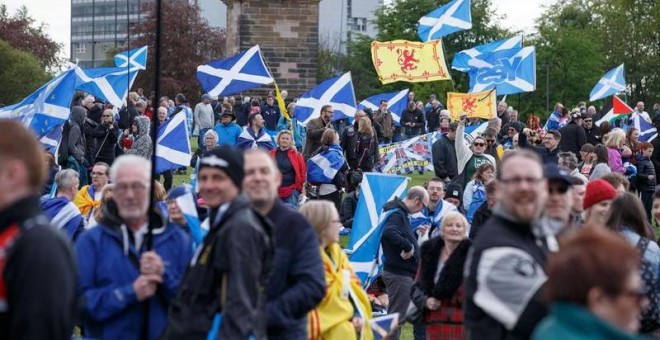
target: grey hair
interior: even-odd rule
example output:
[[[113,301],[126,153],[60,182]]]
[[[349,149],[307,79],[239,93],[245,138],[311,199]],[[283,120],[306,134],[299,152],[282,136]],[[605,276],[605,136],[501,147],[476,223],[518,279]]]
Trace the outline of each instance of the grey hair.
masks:
[[[208,136],[210,135],[211,136],[215,139],[216,143],[217,143],[219,137],[218,136],[217,132],[216,132],[213,130],[208,130],[204,135],[204,139]]]
[[[557,157],[561,160],[562,164],[563,164],[571,170],[575,169],[578,165],[578,161],[577,157],[574,153],[570,152],[560,152]]]
[[[56,173],[54,181],[57,186],[57,189],[58,192],[69,189],[74,183],[74,179],[79,179],[79,173],[72,169],[64,169],[59,171]]]
[[[412,186],[408,191],[406,195],[406,199],[411,200],[418,198],[422,200],[428,195],[426,190],[421,186]]]
[[[501,123],[501,118],[497,117],[495,117],[488,120],[488,126],[492,126]]]
[[[151,174],[151,164],[150,160],[140,156],[129,154],[125,154],[120,156],[114,161],[109,173],[110,179],[112,182],[116,182],[118,173],[121,169],[126,168],[137,168],[141,169],[149,187]]]

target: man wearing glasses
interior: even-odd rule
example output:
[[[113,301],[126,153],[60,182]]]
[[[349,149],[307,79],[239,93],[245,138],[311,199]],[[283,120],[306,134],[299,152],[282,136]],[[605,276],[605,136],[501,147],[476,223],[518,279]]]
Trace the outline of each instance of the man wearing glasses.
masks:
[[[533,131],[528,128],[524,128],[522,134],[519,134],[519,146],[522,148],[526,148],[535,151],[541,158],[543,164],[550,164],[548,163],[557,164],[558,162],[558,155],[560,151],[558,147],[561,139],[561,135],[559,131],[553,130],[548,130],[542,139],[542,147],[530,145],[528,139]]]
[[[497,204],[493,209],[493,215],[480,229],[479,236],[474,240],[471,259],[466,268],[467,275],[465,282],[466,296],[465,323],[469,339],[527,339],[541,319],[547,314],[547,309],[541,297],[540,290],[547,277],[543,267],[548,253],[557,246],[555,237],[541,228],[538,222],[544,209],[548,192],[548,182],[544,175],[540,159],[534,152],[527,150],[507,152],[502,161],[502,171],[498,173]]]
[[[319,117],[308,122],[306,129],[306,139],[303,150],[303,155],[306,162],[318,148],[322,145],[321,141],[321,137],[326,129],[333,129],[332,122],[334,111],[331,105],[322,105]]]
[[[86,227],[90,227],[96,224],[94,217],[94,210],[99,206],[103,187],[108,183],[110,166],[106,163],[102,162],[98,162],[94,164],[91,172],[92,184],[83,186],[77,193],[73,200],[74,204],[78,207],[85,221]]]
[[[487,144],[486,139],[480,136],[474,139],[470,148],[465,142],[465,136],[464,132],[465,128],[466,117],[462,116],[457,129],[456,136],[456,141],[455,145],[458,168],[458,174],[463,174],[464,178],[462,185],[464,187],[472,178],[477,169],[484,163],[489,162],[495,167],[497,166],[497,162],[491,155],[485,154]]]

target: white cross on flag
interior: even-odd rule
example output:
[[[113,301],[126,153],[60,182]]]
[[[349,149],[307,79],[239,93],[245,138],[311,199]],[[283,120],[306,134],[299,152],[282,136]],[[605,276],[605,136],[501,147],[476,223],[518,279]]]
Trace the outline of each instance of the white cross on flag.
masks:
[[[198,66],[197,71],[197,77],[202,87],[206,92],[212,96],[223,96],[230,95],[265,85],[273,83],[274,79],[265,64],[260,52],[259,44],[244,52],[225,59],[212,61],[204,65]]]
[[[622,64],[617,67],[611,70],[602,77],[595,86],[592,90],[590,94],[590,101],[593,101],[624,91],[626,87],[625,81],[624,70],[624,64]]]
[[[326,80],[301,96],[301,98],[296,102],[295,111],[295,115],[300,125],[306,126],[309,121],[320,116],[321,107],[325,105],[332,105],[334,113],[333,120],[353,117],[356,111],[356,101],[350,71],[340,76]]]
[[[424,16],[418,21],[418,34],[422,42],[426,42],[439,39],[447,35],[458,31],[472,28],[470,5],[470,0],[455,0],[440,7]]]

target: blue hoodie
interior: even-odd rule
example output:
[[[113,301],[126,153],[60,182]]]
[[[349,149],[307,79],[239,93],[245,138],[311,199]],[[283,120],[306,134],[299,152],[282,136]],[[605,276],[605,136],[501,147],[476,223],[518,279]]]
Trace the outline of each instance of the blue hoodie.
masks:
[[[136,249],[125,228],[117,216],[113,202],[104,211],[104,215],[98,226],[87,231],[80,236],[75,245],[76,253],[78,257],[79,280],[78,295],[84,305],[82,319],[86,337],[98,339],[139,339],[143,323],[143,302],[138,302],[132,284],[139,277],[138,261],[145,248]],[[182,277],[192,256],[192,247],[190,239],[179,229],[169,226],[162,227],[162,220],[158,228],[154,229],[153,249],[162,259],[164,266],[163,282],[156,294],[146,301],[149,307],[148,339],[156,339],[165,328],[169,301],[174,297]]]
[[[52,225],[66,233],[70,241],[73,241],[77,238],[78,234],[84,230],[84,224],[82,216],[75,204],[65,197],[54,197],[56,198],[46,199],[41,201],[41,207],[46,217],[48,217]]]

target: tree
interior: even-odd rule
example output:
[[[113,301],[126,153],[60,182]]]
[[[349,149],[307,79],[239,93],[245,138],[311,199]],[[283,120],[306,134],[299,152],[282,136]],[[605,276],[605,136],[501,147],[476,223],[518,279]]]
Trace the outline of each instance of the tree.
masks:
[[[219,29],[210,27],[207,21],[201,17],[199,5],[186,1],[178,0],[174,1],[163,1],[161,10],[162,20],[161,45],[161,81],[160,88],[161,94],[173,96],[177,93],[184,93],[188,98],[199,97],[202,91],[196,77],[196,70],[198,66],[223,57],[226,38],[224,32]],[[130,29],[136,38],[131,42],[131,46],[149,46],[149,52],[147,70],[140,72],[134,86],[144,88],[147,94],[147,89],[154,89],[153,69],[155,62],[155,43],[157,22],[154,2],[145,5],[150,14],[149,18]]]
[[[39,61],[43,69],[54,69],[62,63],[57,57],[62,45],[52,40],[44,31],[44,23],[37,25],[35,21],[29,14],[26,7],[22,6],[13,16],[9,15],[6,5],[2,4],[0,7],[0,40],[4,40],[11,46],[21,51],[29,53],[35,56]]]
[[[48,80],[49,76],[42,67],[41,63],[37,58],[30,54],[19,50],[11,46],[6,42],[0,39],[0,59],[2,62],[0,68],[0,103],[7,105],[15,104],[34,91]]]

